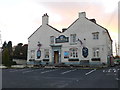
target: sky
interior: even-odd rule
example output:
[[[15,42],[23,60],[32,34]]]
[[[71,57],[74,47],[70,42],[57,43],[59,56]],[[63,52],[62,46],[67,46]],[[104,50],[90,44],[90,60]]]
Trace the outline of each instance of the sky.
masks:
[[[118,1],[120,0],[0,0],[0,30],[2,43],[4,43],[4,41],[12,41],[13,45],[13,46],[18,44],[19,43],[27,44],[28,42],[28,38],[37,28],[41,26],[43,13],[44,15],[46,12],[49,16],[49,24],[57,29],[61,31],[63,29],[61,28],[66,28],[75,21],[78,17],[78,13],[81,12],[86,12],[86,17],[90,19],[94,18],[97,22],[100,25],[104,27],[108,30],[113,41],[113,49],[114,47],[114,43],[119,41],[118,40]]]

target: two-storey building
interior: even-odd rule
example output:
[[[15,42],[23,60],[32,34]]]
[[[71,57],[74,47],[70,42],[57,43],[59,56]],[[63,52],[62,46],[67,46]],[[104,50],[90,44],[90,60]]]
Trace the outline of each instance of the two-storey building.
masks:
[[[88,19],[85,12],[81,12],[78,16],[78,19],[73,22],[68,28],[64,28],[62,31],[62,32],[49,25],[49,16],[46,14],[45,13],[42,17],[42,24],[28,39],[28,54],[27,63],[30,64],[53,64],[61,64],[59,63],[71,64],[110,64],[111,60],[112,50],[112,40],[109,34],[108,30],[101,26],[97,24],[95,19]]]

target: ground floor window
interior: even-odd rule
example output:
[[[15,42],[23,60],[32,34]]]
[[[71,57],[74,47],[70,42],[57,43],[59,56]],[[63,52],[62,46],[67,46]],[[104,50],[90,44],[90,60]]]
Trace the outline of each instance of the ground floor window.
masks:
[[[34,59],[35,57],[35,50],[31,50],[31,59]]]
[[[69,52],[70,50],[70,58],[77,58],[78,56],[78,48],[70,48]]]
[[[49,49],[44,49],[44,58],[49,58]]]
[[[40,59],[41,55],[41,51],[39,49],[37,52],[37,59]]]
[[[100,56],[99,53],[99,48],[93,48],[93,57],[99,57]]]
[[[69,58],[69,51],[64,51],[64,58]]]

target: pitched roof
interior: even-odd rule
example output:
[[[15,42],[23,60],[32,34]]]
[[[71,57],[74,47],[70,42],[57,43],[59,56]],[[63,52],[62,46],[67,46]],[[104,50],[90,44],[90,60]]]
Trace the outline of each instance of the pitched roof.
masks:
[[[107,29],[98,24],[97,24],[95,19],[90,19],[86,18],[86,19],[100,27],[104,29],[104,31],[105,29],[107,33],[111,41],[112,41],[112,40],[109,33]],[[77,21],[79,18],[75,20],[67,29],[69,29],[76,21],[77,23]],[[66,31],[67,31],[66,29],[63,33]]]
[[[48,24],[46,25],[58,32],[61,33],[61,31],[60,31]],[[35,31],[34,32],[34,33],[29,36],[28,39],[36,32],[42,27],[42,25]]]
[[[47,25],[56,31],[60,33],[62,32],[60,31],[48,24]]]
[[[107,33],[111,41],[112,41],[111,37],[107,29],[102,26],[98,24],[97,24],[95,19],[91,19],[85,18],[88,20],[100,27],[104,29],[104,31],[105,29]],[[95,20],[95,21],[94,22],[94,20]]]
[[[34,32],[34,33],[29,36],[28,39],[37,31],[42,27],[42,25],[35,31]]]

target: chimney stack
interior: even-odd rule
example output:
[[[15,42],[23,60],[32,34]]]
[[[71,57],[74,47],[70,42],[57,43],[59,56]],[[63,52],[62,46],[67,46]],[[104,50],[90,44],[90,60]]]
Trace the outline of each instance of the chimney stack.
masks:
[[[79,14],[79,18],[85,18],[86,17],[86,13],[84,12],[80,12]]]
[[[42,18],[42,25],[47,25],[48,24],[48,20],[49,16],[47,14],[47,13],[43,15]]]

